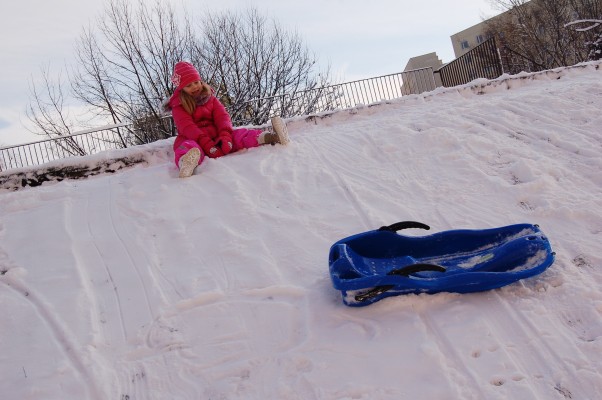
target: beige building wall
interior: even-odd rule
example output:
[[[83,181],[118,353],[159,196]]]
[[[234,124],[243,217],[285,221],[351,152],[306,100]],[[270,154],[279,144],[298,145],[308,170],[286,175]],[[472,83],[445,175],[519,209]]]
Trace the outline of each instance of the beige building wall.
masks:
[[[435,52],[424,54],[424,55],[413,57],[409,60],[405,67],[404,72],[425,68],[432,67],[434,72],[443,66],[443,62],[439,58]],[[438,73],[434,73],[435,84],[437,87],[442,86],[441,80]],[[404,88],[401,90],[406,94],[410,85],[404,83]]]
[[[450,37],[452,42],[455,58],[459,57],[466,53],[485,41],[488,37],[486,33],[487,27],[486,21],[480,23],[468,28],[455,34]]]
[[[436,70],[443,66],[443,62],[439,58],[435,52],[430,53],[419,56],[413,57],[408,61],[404,70],[407,71],[424,68],[431,67]]]

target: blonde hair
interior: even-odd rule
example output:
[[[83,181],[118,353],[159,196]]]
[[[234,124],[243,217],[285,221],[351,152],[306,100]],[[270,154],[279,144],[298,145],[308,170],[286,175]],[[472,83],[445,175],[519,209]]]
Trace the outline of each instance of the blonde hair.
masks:
[[[184,90],[180,90],[180,100],[181,104],[186,112],[192,115],[193,114],[197,104],[195,98],[188,94]],[[201,95],[206,96],[212,94],[212,90],[210,86],[206,83],[202,82],[203,87]]]

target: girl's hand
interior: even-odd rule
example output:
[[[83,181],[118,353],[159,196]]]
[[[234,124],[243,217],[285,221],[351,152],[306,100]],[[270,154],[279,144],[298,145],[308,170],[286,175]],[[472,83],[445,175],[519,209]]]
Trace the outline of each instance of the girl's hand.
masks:
[[[204,152],[208,157],[213,158],[219,157],[224,155],[220,148],[220,145],[204,135],[198,142]]]
[[[233,143],[229,140],[221,140],[221,143],[220,148],[224,155],[228,154],[232,151],[233,145]]]
[[[233,142],[232,137],[230,133],[226,131],[220,131],[219,136],[217,140],[217,147],[222,151],[224,155],[228,154],[232,151],[233,147]]]
[[[224,154],[221,149],[215,146],[214,146],[210,148],[208,152],[208,156],[211,158],[215,158],[223,156]]]

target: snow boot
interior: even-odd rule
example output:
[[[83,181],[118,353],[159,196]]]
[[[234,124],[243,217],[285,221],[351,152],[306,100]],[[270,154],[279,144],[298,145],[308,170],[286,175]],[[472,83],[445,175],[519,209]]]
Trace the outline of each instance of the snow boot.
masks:
[[[271,118],[272,127],[274,132],[278,138],[278,143],[283,145],[287,145],[290,141],[287,128],[285,123],[281,117],[276,116]]]
[[[280,140],[277,134],[268,130],[269,131],[262,131],[258,138],[258,143],[261,145],[272,145],[279,144]]]
[[[178,165],[180,170],[179,174],[179,178],[183,178],[190,177],[193,173],[199,162],[201,154],[200,150],[197,148],[192,148],[185,154],[179,159]]]

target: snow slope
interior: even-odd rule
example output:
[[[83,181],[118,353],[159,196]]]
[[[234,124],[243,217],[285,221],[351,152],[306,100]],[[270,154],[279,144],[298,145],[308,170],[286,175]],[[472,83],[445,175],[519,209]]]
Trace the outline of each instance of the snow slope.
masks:
[[[597,399],[602,391],[602,62],[540,73],[508,76],[380,104],[287,121],[293,142],[287,147],[265,146],[205,162],[190,179],[179,179],[172,161],[171,140],[106,154],[55,162],[53,166],[94,163],[103,157],[142,155],[145,162],[116,173],[16,190],[0,189],[0,391],[3,399],[362,399]],[[556,261],[544,274],[497,290],[471,294],[408,295],[389,298],[363,308],[347,308],[329,281],[328,249],[337,239],[403,220],[417,220],[431,225],[433,231],[461,228],[486,228],[525,222],[540,224],[556,252]]]

